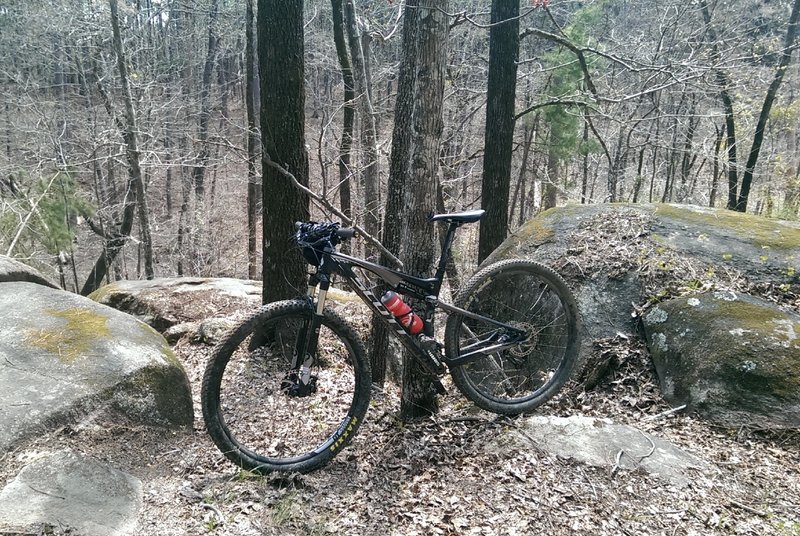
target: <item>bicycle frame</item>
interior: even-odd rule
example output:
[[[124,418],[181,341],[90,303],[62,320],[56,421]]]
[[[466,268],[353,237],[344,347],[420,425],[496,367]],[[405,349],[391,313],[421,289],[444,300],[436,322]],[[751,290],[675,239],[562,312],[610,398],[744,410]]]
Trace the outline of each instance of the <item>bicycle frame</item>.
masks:
[[[528,334],[518,328],[440,301],[439,296],[447,262],[455,231],[459,224],[450,223],[435,276],[431,278],[419,278],[361,259],[331,249],[319,252],[322,260],[314,274],[310,277],[308,293],[310,299],[317,298],[316,311],[303,348],[298,348],[297,356],[306,356],[300,368],[300,376],[304,383],[308,381],[308,373],[316,350],[317,338],[324,308],[325,299],[330,286],[331,274],[341,275],[356,294],[389,329],[411,353],[413,357],[432,375],[439,376],[445,372],[444,364],[451,366],[464,364],[483,356],[504,350],[525,341]],[[436,308],[440,308],[449,314],[458,314],[496,326],[498,330],[465,347],[466,352],[453,359],[449,359],[440,353],[433,337],[433,316]],[[425,324],[422,336],[410,334],[386,308],[377,296],[365,285],[354,271],[356,267],[367,271],[396,292],[420,300],[424,305],[423,317]],[[437,381],[437,388],[443,392],[442,384]],[[504,335],[498,333],[503,329]]]

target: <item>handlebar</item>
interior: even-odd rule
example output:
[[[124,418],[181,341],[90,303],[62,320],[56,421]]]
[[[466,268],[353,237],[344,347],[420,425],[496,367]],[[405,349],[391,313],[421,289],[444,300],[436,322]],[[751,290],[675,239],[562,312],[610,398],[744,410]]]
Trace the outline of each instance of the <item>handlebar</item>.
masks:
[[[327,237],[334,236],[342,240],[347,240],[352,238],[356,233],[356,229],[352,227],[341,228],[339,222],[303,222],[295,222],[296,238],[305,238],[309,241],[316,241]]]

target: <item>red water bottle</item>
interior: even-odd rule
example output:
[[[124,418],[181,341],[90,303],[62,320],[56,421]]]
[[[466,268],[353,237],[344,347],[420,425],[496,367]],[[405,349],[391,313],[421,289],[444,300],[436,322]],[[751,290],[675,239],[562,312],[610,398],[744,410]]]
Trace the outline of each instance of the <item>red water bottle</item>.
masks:
[[[390,311],[400,324],[406,328],[412,334],[417,334],[422,331],[424,324],[423,320],[411,310],[410,306],[404,302],[398,294],[392,291],[389,291],[380,299],[384,306]]]

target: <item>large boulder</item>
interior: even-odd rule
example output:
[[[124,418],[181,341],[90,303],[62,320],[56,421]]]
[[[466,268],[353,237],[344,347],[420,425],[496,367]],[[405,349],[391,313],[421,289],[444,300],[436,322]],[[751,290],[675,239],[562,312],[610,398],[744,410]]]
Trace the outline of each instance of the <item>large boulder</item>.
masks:
[[[161,332],[170,344],[185,337],[192,342],[214,344],[242,318],[242,312],[252,312],[261,305],[262,286],[260,281],[219,278],[178,277],[174,278],[160,278],[144,281],[118,281],[105,286],[92,293],[89,298],[134,316]],[[353,305],[361,303],[355,294],[332,288],[328,295],[332,303]]]
[[[738,296],[753,295],[775,303],[786,311],[800,313],[800,223],[763,218],[733,211],[692,206],[660,204],[653,205],[605,204],[560,207],[546,211],[519,228],[484,263],[520,257],[547,263],[562,275],[575,295],[583,322],[582,356],[585,362],[577,379],[589,388],[600,382],[621,359],[603,350],[609,341],[634,340],[639,336],[641,318],[657,303],[702,292],[733,291]],[[695,315],[685,325],[679,316],[669,326],[678,335],[705,325],[715,336],[692,341],[698,346],[686,350],[701,352],[687,359],[702,361],[703,356],[722,349],[731,363],[753,362],[757,364],[756,375],[768,370],[779,385],[793,385],[800,377],[796,364],[796,346],[781,347],[787,356],[786,367],[768,367],[766,361],[772,354],[764,354],[760,360],[750,359],[745,351],[754,347],[773,348],[772,344],[756,345],[745,337],[734,338],[740,318],[735,307],[726,307],[714,312],[709,308],[694,308]],[[724,367],[708,365],[701,374],[674,376],[670,382],[662,380],[669,401],[683,400],[683,393],[703,393],[710,381],[716,386],[727,384],[731,378],[713,376],[726,373]],[[757,420],[764,415],[753,405],[748,406],[754,413],[737,417],[726,404],[746,393],[741,390],[719,402],[724,411],[709,410],[701,412],[718,421],[734,425]],[[788,398],[786,418],[773,424],[796,426],[795,398]],[[704,405],[694,401],[691,405],[700,410]],[[655,356],[660,350],[651,345],[650,349]]]
[[[0,283],[0,388],[0,454],[22,440],[43,431],[79,421],[87,415],[97,418],[110,417],[132,423],[188,428],[193,422],[193,410],[190,386],[184,370],[161,335],[148,326],[130,316],[77,295],[26,282]]]
[[[0,283],[21,281],[25,281],[35,283],[53,288],[59,288],[54,283],[50,281],[38,271],[31,267],[19,261],[4,255],[0,255]]]
[[[89,296],[93,300],[135,316],[158,331],[163,332],[174,326],[201,321],[208,318],[225,317],[237,311],[255,308],[261,303],[262,286],[260,282],[227,278],[178,277],[180,278],[159,278],[141,281],[133,280],[118,281],[100,288]]]
[[[682,205],[654,204],[600,204],[596,205],[572,205],[548,210],[524,224],[487,258],[484,264],[512,257],[528,258],[550,264],[567,280],[576,296],[586,332],[585,343],[590,346],[592,340],[614,336],[618,333],[635,334],[638,308],[650,300],[705,286],[745,289],[754,286],[766,291],[784,288],[800,295],[800,224],[764,218],[728,210]],[[776,299],[792,295],[776,291]]]
[[[651,354],[665,399],[673,405],[685,405],[705,418],[725,426],[751,425],[760,428],[800,428],[800,315],[780,309],[770,302],[728,291],[677,298],[661,303],[646,314],[643,322]]]

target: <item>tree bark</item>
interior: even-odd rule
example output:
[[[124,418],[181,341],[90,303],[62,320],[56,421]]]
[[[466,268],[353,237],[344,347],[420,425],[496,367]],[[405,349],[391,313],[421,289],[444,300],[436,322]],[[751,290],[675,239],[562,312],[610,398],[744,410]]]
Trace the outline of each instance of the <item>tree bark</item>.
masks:
[[[256,69],[254,33],[253,34],[254,16],[253,0],[246,0],[246,31],[245,60],[246,80],[245,95],[247,119],[247,134],[246,138],[248,179],[247,188],[247,196],[248,276],[252,281],[258,278],[257,239],[258,211],[258,197],[260,193],[260,188],[256,166],[258,136],[256,112]]]
[[[262,264],[263,284],[262,300],[266,303],[295,296],[304,289],[306,281],[306,264],[288,239],[294,232],[294,221],[306,221],[309,217],[309,201],[307,195],[295,188],[287,177],[270,165],[271,160],[289,170],[303,185],[308,186],[308,157],[305,147],[304,112],[305,97],[304,82],[304,49],[303,0],[258,0],[258,48],[261,97],[262,172],[263,230]]]
[[[379,236],[379,193],[377,137],[374,111],[371,98],[371,93],[364,56],[362,49],[362,41],[356,18],[354,0],[345,0],[344,7],[346,25],[349,41],[349,48],[352,59],[356,98],[358,105],[360,119],[363,156],[363,164],[362,179],[364,198],[364,228],[371,236]],[[375,255],[374,248],[368,247],[367,258]]]
[[[417,20],[418,24],[416,86],[414,102],[411,169],[408,187],[405,192],[401,215],[405,224],[402,228],[400,258],[407,270],[413,274],[430,274],[433,270],[436,255],[432,224],[428,220],[429,215],[434,211],[437,187],[439,147],[443,128],[442,107],[444,89],[446,58],[446,41],[448,32],[447,9],[447,0],[421,0],[418,9]],[[407,420],[436,413],[437,408],[436,393],[432,382],[436,380],[423,370],[407,353],[404,357],[404,367],[400,415]],[[426,319],[425,333],[433,336],[433,317]]]
[[[399,68],[391,153],[382,243],[389,251],[399,251],[401,243],[401,229],[405,224],[401,210],[404,203],[405,191],[409,186],[406,181],[410,173],[410,165],[412,150],[412,125],[414,110],[415,75],[417,68],[417,34],[418,0],[407,0],[405,4],[402,43],[402,55]],[[371,359],[373,383],[382,386],[386,379],[389,357],[389,334],[383,323],[374,318],[371,333],[372,348]],[[391,260],[385,255],[381,255],[381,264],[388,264]],[[378,289],[381,293],[386,289]]]
[[[781,57],[777,68],[764,100],[756,127],[752,144],[742,177],[741,187],[734,209],[740,212],[746,212],[749,194],[755,168],[759,157],[767,122],[775,99],[791,60],[800,14],[800,0],[794,0],[792,11],[790,17]]]
[[[519,51],[519,0],[492,0],[491,19],[486,115],[486,121],[482,183],[481,207],[487,211],[480,225],[478,260],[479,264],[506,239],[508,227],[508,206],[511,172],[511,163],[514,127],[514,110],[516,87],[517,63]]]
[[[351,151],[352,147],[355,115],[354,94],[354,79],[344,34],[344,17],[342,9],[342,0],[331,0],[334,32],[334,41],[344,85],[343,122],[343,128],[338,162],[339,176],[339,193],[341,210],[348,218],[352,218],[352,208],[350,184],[351,164]]]

